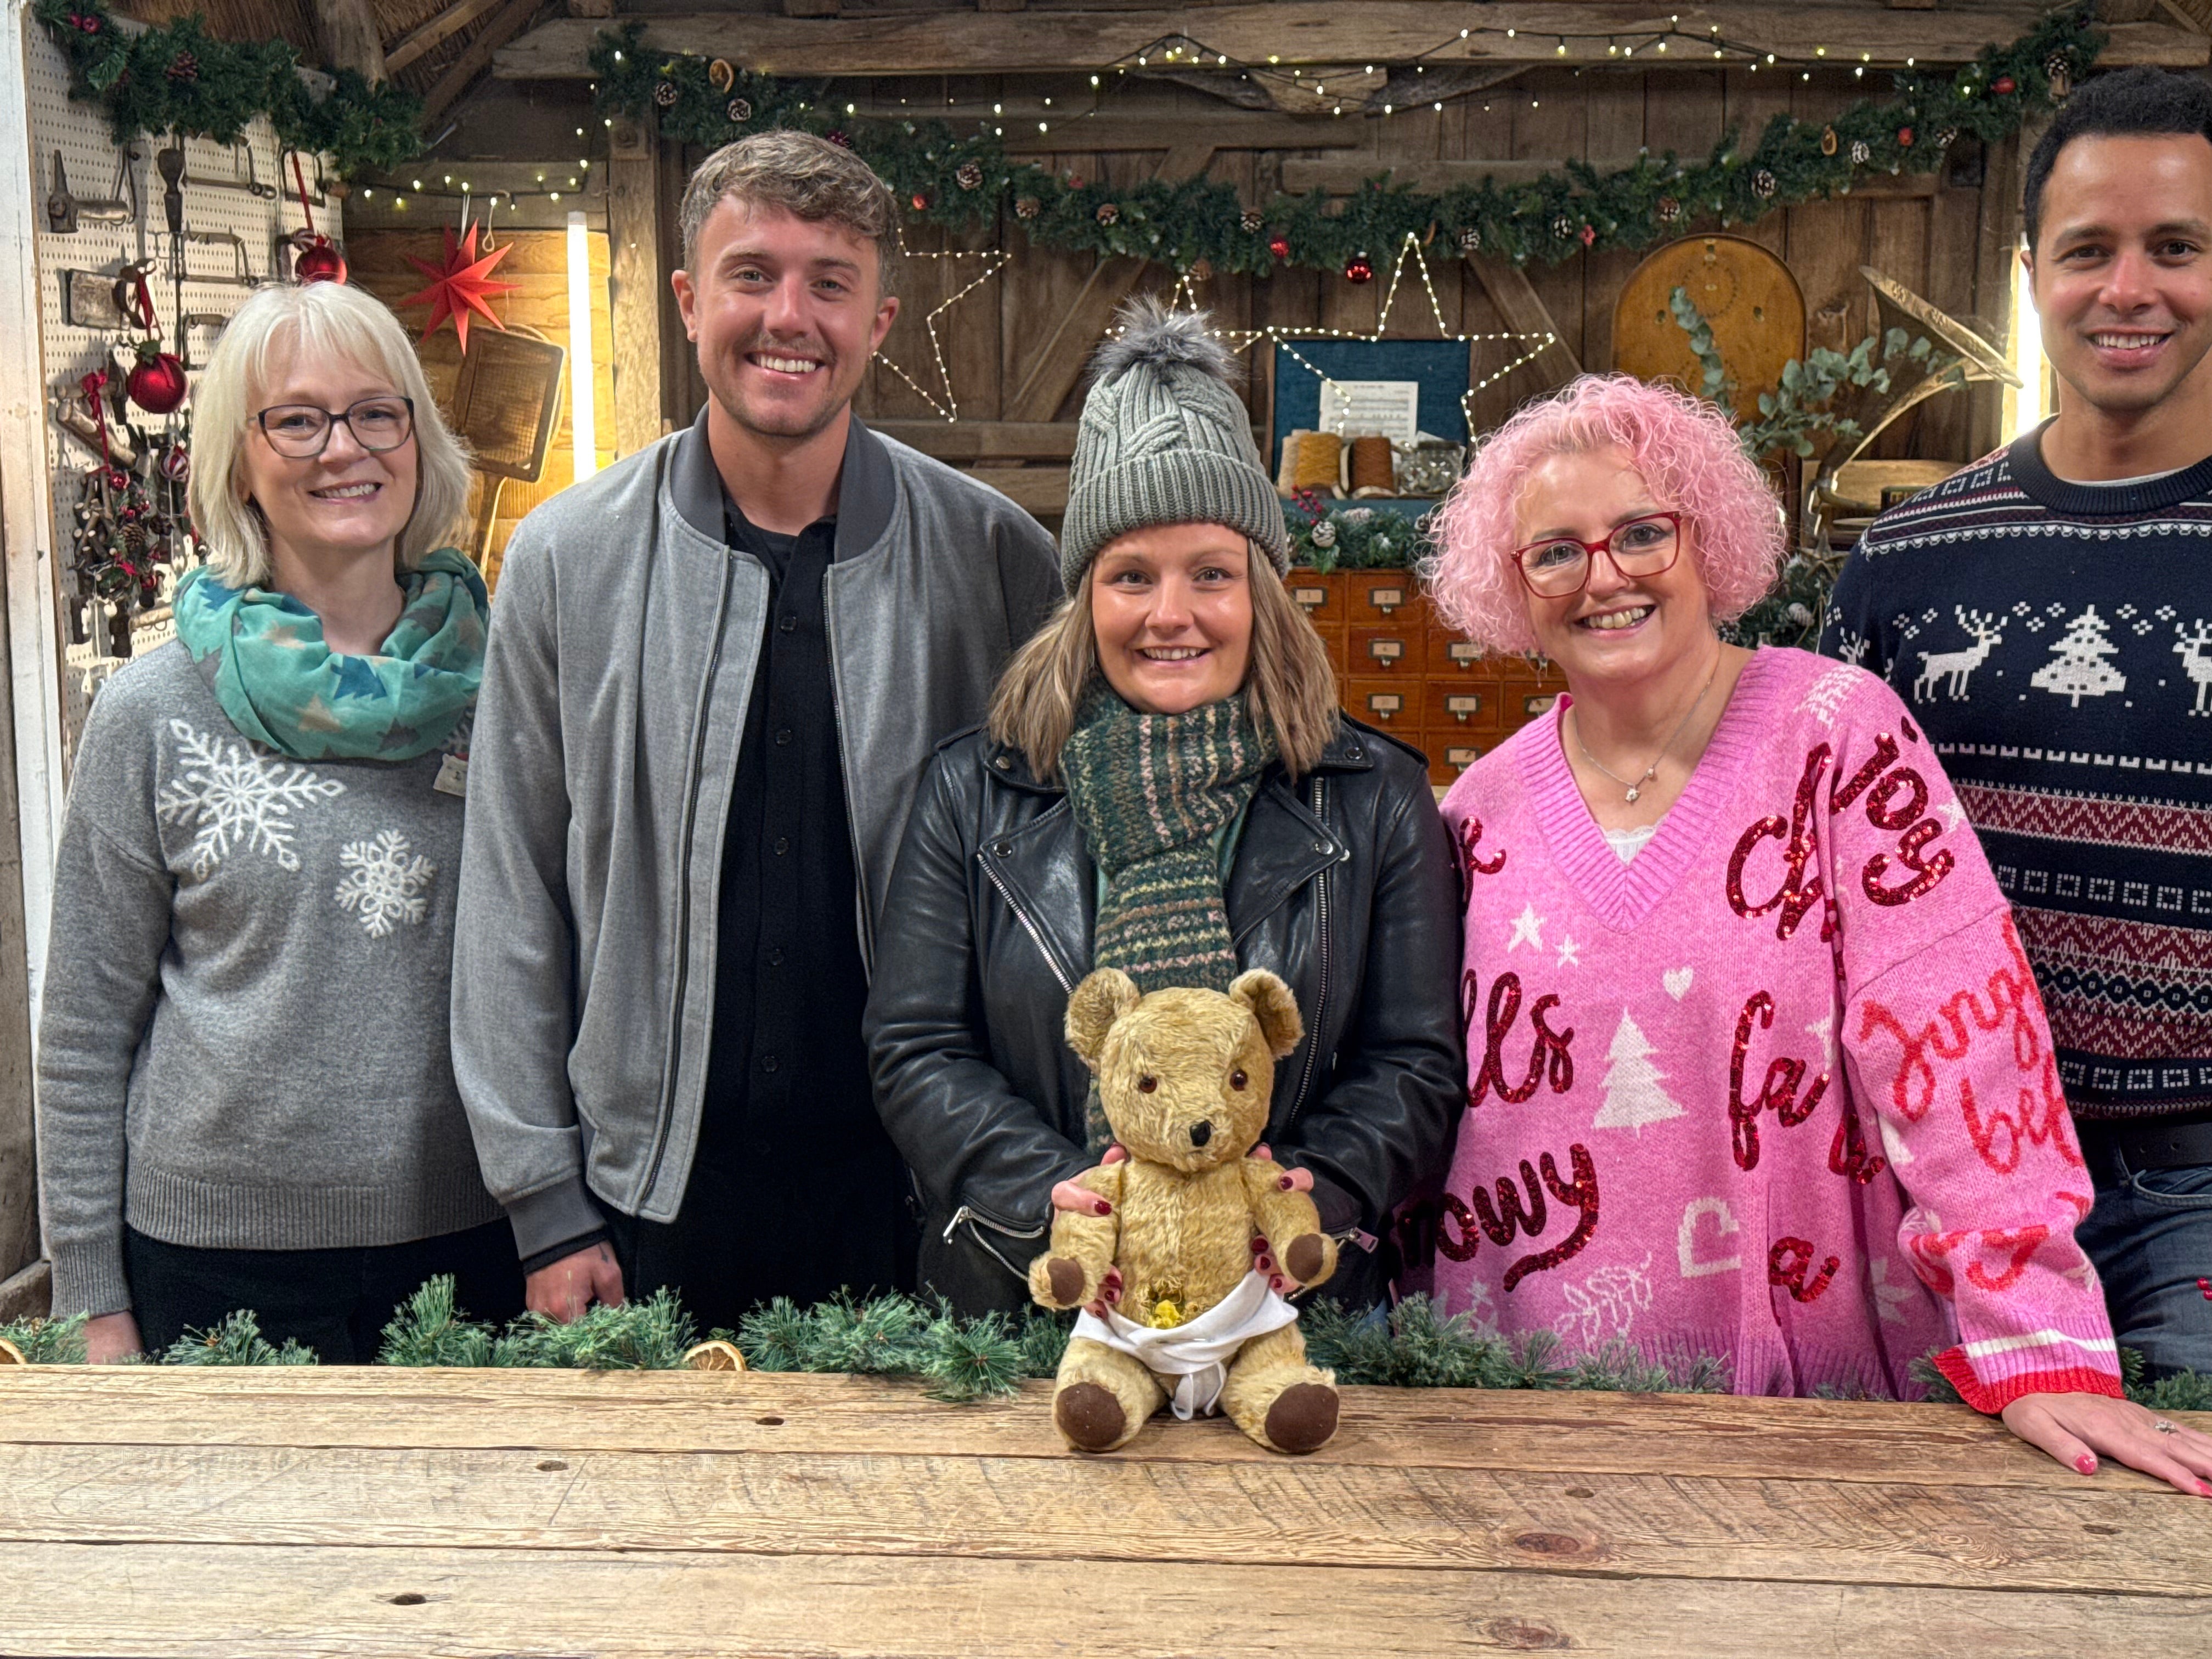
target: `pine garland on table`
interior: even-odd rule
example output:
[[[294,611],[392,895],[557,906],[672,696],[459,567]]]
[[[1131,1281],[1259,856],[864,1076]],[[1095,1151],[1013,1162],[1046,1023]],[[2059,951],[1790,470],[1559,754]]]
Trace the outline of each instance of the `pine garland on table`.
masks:
[[[1147,180],[1115,185],[1009,159],[991,128],[962,135],[943,121],[848,115],[823,82],[787,81],[702,57],[649,51],[642,21],[600,33],[589,53],[598,109],[651,125],[664,137],[713,147],[770,127],[810,131],[853,148],[885,179],[916,218],[948,228],[970,226],[1011,205],[1034,245],[1237,273],[1266,273],[1283,265],[1347,273],[1356,258],[1440,231],[1451,248],[1552,264],[1589,248],[1639,249],[1684,234],[1699,218],[1744,225],[1796,203],[1844,193],[1863,179],[1937,168],[1948,145],[1961,137],[1996,143],[2051,108],[2095,60],[2103,43],[2086,3],[2053,12],[2018,40],[1985,47],[1971,64],[1897,73],[1887,100],[1863,100],[1826,121],[1777,114],[1749,145],[1732,130],[1702,159],[1643,155],[1632,166],[1603,176],[1580,161],[1532,182],[1504,186],[1490,180],[1431,193],[1371,180],[1350,198],[1279,195],[1248,205],[1227,182]],[[1080,118],[1065,122],[1071,148],[1080,149]]]
[[[928,1382],[931,1396],[957,1403],[1013,1395],[1022,1379],[1053,1376],[1067,1341],[1073,1318],[1034,1310],[963,1319],[944,1304],[896,1294],[859,1299],[843,1297],[803,1310],[781,1297],[747,1314],[738,1333],[709,1333],[737,1342],[754,1370],[908,1376]],[[1413,1296],[1389,1310],[1350,1310],[1326,1299],[1306,1305],[1300,1322],[1312,1363],[1334,1369],[1340,1383],[1404,1388],[1720,1393],[1728,1388],[1725,1364],[1705,1356],[1658,1366],[1620,1342],[1571,1358],[1557,1335],[1541,1331],[1510,1339],[1476,1331],[1466,1314],[1442,1317],[1426,1297]],[[667,1291],[620,1308],[597,1307],[568,1327],[526,1313],[501,1333],[457,1308],[450,1276],[428,1281],[386,1328],[377,1364],[387,1366],[679,1370],[694,1340],[694,1322]],[[152,1362],[167,1365],[291,1365],[316,1364],[313,1352],[294,1341],[270,1345],[251,1312],[238,1311],[205,1332],[190,1332]],[[84,1315],[64,1319],[27,1318],[0,1324],[0,1334],[33,1364],[84,1364]],[[2146,1384],[2139,1352],[2119,1350],[2128,1396],[2159,1411],[2212,1411],[2212,1379],[2188,1370]],[[1958,1395],[1928,1361],[1915,1361],[1911,1372],[1936,1402],[1958,1403]]]
[[[117,143],[173,131],[233,143],[253,118],[268,115],[282,144],[302,153],[327,155],[339,178],[398,167],[422,153],[421,100],[391,82],[373,88],[354,70],[331,71],[333,90],[319,100],[305,84],[292,46],[282,40],[228,41],[212,37],[198,15],[139,30],[121,27],[101,0],[36,0],[33,13],[70,64],[71,99],[102,106]]]

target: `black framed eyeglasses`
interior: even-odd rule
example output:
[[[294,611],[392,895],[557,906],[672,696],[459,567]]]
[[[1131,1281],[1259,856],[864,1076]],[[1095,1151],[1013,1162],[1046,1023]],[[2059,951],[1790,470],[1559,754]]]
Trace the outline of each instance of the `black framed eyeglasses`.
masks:
[[[1672,567],[1680,554],[1681,514],[1670,510],[1644,515],[1619,525],[1607,537],[1589,544],[1570,537],[1559,537],[1516,548],[1513,556],[1522,581],[1532,593],[1543,598],[1563,598],[1579,593],[1587,584],[1598,553],[1607,553],[1624,578],[1635,579],[1660,574]]]
[[[413,434],[414,413],[411,398],[399,396],[378,396],[358,400],[343,410],[335,411],[308,404],[283,404],[264,409],[252,417],[276,453],[291,459],[313,459],[324,453],[336,424],[345,423],[357,446],[369,453],[386,453],[403,446]]]

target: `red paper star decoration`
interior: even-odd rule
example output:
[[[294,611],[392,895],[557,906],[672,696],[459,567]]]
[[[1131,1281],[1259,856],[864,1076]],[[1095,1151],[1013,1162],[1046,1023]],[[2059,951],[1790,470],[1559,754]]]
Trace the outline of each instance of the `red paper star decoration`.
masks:
[[[503,332],[504,325],[486,302],[488,295],[516,289],[520,284],[489,280],[489,273],[505,256],[507,247],[501,246],[479,258],[477,248],[479,224],[471,224],[459,238],[449,226],[444,229],[445,258],[443,268],[410,255],[410,262],[433,280],[430,285],[398,302],[401,306],[430,305],[432,313],[422,336],[426,341],[449,315],[463,350],[466,351],[466,339],[471,309]]]

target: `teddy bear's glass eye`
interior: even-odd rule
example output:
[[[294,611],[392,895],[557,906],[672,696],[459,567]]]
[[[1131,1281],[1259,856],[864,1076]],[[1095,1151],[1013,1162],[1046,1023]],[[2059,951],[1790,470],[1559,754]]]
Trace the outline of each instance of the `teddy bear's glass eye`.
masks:
[[[1158,1078],[1149,1075],[1139,1077],[1137,1085],[1139,1091],[1148,1094],[1156,1091],[1158,1085]]]
[[[1231,1071],[1229,1080],[1233,1090],[1243,1091],[1248,1086],[1249,1079],[1246,1073],[1242,1068]]]

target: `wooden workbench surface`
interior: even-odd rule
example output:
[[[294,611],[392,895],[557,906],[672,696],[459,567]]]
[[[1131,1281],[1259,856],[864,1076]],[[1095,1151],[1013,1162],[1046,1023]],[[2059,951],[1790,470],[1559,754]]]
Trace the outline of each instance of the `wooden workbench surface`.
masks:
[[[818,1376],[361,1370],[28,1370],[0,1372],[0,1654],[130,1656],[1326,1656],[1337,1659],[1548,1650],[1613,1656],[2146,1656],[2212,1650],[2212,1507],[2117,1467],[2083,1480],[1962,1407],[1617,1395],[1347,1389],[1343,1431],[1321,1455],[1293,1461],[1260,1450],[1224,1423],[1155,1421],[1130,1449],[1102,1459],[1066,1454],[1051,1430],[1045,1384],[1012,1401],[955,1407],[927,1400],[912,1382]]]

